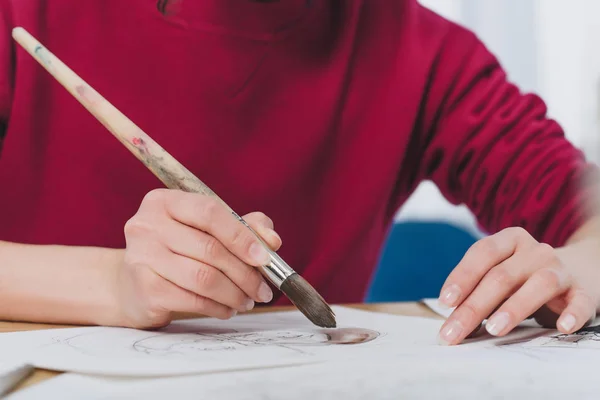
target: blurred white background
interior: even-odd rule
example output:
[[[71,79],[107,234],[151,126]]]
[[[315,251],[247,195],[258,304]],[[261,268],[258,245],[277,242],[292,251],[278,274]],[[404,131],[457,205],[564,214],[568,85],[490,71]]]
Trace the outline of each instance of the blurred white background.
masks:
[[[526,92],[533,92],[541,96],[548,106],[550,117],[558,121],[564,128],[567,136],[575,145],[583,149],[588,157],[595,162],[600,162],[600,0],[419,0],[422,4],[447,18],[473,30],[498,58],[507,72],[510,79]],[[431,183],[424,182],[397,215],[397,220],[444,220],[458,225],[475,233],[479,233],[472,215],[464,206],[455,207],[448,203]]]

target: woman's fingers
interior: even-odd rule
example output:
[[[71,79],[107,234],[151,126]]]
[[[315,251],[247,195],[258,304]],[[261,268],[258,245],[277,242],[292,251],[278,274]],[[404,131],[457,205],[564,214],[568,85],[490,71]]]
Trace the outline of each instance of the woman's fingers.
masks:
[[[269,302],[273,297],[273,293],[257,269],[245,263],[230,252],[226,247],[213,237],[205,233],[171,220],[166,222],[161,234],[162,240],[172,252],[214,267],[220,271],[247,295],[248,305],[251,309],[255,305],[250,299],[256,302]],[[197,293],[198,287],[186,287]]]
[[[236,310],[209,298],[205,297],[184,289],[168,281],[164,281],[165,287],[163,291],[164,294],[160,300],[160,306],[169,311],[197,314],[224,320],[229,319],[238,314]]]
[[[595,318],[598,303],[594,281],[599,273],[577,268],[577,263],[565,263],[565,253],[546,244],[539,243],[524,230],[519,228],[509,228],[482,240],[473,245],[449,276],[441,290],[440,303],[456,308],[440,330],[440,341],[445,344],[457,344],[476,332],[482,321],[487,318],[486,329],[492,335],[501,336],[505,335],[526,319],[533,317],[547,325],[556,325],[561,332],[572,333]],[[586,279],[587,274],[593,279]]]
[[[231,314],[229,310],[246,311],[253,308],[256,301],[270,302],[274,294],[256,267],[268,264],[271,257],[265,245],[275,250],[281,246],[281,239],[273,229],[273,221],[262,213],[250,213],[244,221],[213,197],[175,190],[160,189],[149,192],[144,198],[137,213],[125,224],[124,231],[127,245],[123,262],[124,276],[130,277],[130,291],[134,292],[124,317],[136,326],[161,324],[169,320],[170,311],[182,311],[201,312],[209,307],[212,311],[202,312],[207,315],[223,318]],[[169,284],[180,290],[169,290],[170,296],[162,293]],[[183,305],[186,298],[189,304]]]
[[[187,257],[169,252],[166,248],[155,250],[154,257],[153,270],[163,278],[176,285],[199,296],[205,297],[223,305],[241,312],[249,310],[254,307],[254,301],[250,298],[224,274],[219,270],[212,266]]]
[[[171,320],[172,312],[182,312],[198,314],[221,319],[228,319],[235,315],[237,311],[225,305],[187,290],[178,285],[171,282],[143,263],[127,264],[122,279],[130,282],[131,290],[123,293],[125,297],[121,306],[123,310],[123,325],[130,327],[141,329],[162,327]]]
[[[547,265],[550,260],[554,260],[553,253],[548,251],[548,245],[539,245],[516,253],[499,264],[491,268],[483,277],[475,289],[463,300],[443,326],[440,332],[440,342],[447,344],[457,344],[464,340],[485,319],[492,314],[497,307],[501,306],[499,311],[494,314],[486,325],[486,329],[504,330],[512,321],[516,317],[521,317],[506,312],[514,313],[515,303],[510,299],[533,274],[536,280],[532,283],[540,292],[536,294],[536,299],[527,299],[529,308],[534,303],[538,302],[540,297],[548,299],[552,297],[548,288],[539,288],[538,276],[534,274],[542,265]],[[529,287],[517,297],[522,301],[524,294],[531,295]],[[519,322],[527,318],[533,311],[525,310],[525,314]],[[540,273],[539,277],[545,278],[547,274]],[[560,263],[556,260],[556,268],[560,268]],[[507,302],[510,307],[506,308]]]
[[[247,264],[257,267],[267,264],[270,260],[269,254],[260,242],[250,230],[238,220],[215,198],[196,194],[177,191],[158,191],[151,195],[159,198],[154,201],[163,205],[168,215],[172,218],[181,223],[202,231],[217,239],[233,254]]]
[[[274,224],[272,220],[262,212],[254,212],[248,214],[243,217],[246,222],[254,229],[269,246],[273,251],[278,251],[282,244],[282,238],[278,235],[274,229]]]
[[[596,318],[596,305],[593,299],[582,290],[575,290],[571,295],[567,306],[560,316],[557,322],[557,329],[563,333],[567,334],[575,332],[591,322],[592,320]]]
[[[441,304],[447,307],[456,307],[464,301],[478,285],[488,271],[513,255],[517,249],[536,244],[534,239],[525,231],[519,228],[509,228],[481,240],[474,244],[467,252],[455,269],[451,272],[442,288],[439,300]]]
[[[486,329],[491,335],[498,336],[502,336],[506,334],[549,301],[567,290],[570,284],[569,276],[562,269],[558,263],[554,267],[542,268],[534,273],[517,292],[506,301],[488,320],[486,325]]]

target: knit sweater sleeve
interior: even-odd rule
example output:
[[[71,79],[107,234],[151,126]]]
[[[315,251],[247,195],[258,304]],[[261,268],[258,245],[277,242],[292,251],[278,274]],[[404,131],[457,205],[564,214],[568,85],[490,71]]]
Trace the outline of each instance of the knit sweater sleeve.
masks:
[[[537,95],[523,93],[507,79],[507,75],[496,58],[478,39],[474,34],[458,26],[453,26],[445,37],[430,73],[427,92],[423,100],[419,135],[422,152],[420,159],[420,178],[433,181],[448,200],[455,204],[466,204],[474,213],[483,229],[491,233],[510,227],[523,227],[539,241],[556,246],[561,246],[588,216],[586,206],[597,193],[598,167],[588,162],[581,151],[570,143],[558,123],[547,116],[547,107]]]

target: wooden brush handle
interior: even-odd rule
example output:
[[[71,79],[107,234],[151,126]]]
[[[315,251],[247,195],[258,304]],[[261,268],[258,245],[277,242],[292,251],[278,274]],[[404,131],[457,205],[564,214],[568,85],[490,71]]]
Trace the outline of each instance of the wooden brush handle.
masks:
[[[206,195],[216,198],[228,211],[251,231],[269,253],[270,257],[269,263],[259,268],[260,272],[274,285],[278,288],[314,323],[322,327],[336,327],[335,318],[331,309],[314,288],[303,279],[275,252],[265,242],[246,222],[205,184],[187,169],[122,113],[48,50],[23,28],[18,27],[13,30],[13,38],[35,59],[124,145],[132,153],[141,161],[169,188]]]
[[[126,147],[132,153],[170,189],[177,189],[188,192],[201,194],[215,198],[240,222],[252,233],[268,252],[270,256],[270,263],[260,268],[261,273],[280,289],[285,280],[295,272],[262,238],[253,228],[206,185],[173,157],[140,128],[103,97],[93,88],[48,50],[23,28],[18,27],[13,30],[13,38],[34,58]]]
[[[18,43],[35,59],[127,148],[155,174],[168,188],[203,194],[217,199],[231,212],[239,219],[241,219],[230,207],[205,184],[173,157],[139,127],[115,107],[25,30],[17,26],[12,33],[14,40]]]

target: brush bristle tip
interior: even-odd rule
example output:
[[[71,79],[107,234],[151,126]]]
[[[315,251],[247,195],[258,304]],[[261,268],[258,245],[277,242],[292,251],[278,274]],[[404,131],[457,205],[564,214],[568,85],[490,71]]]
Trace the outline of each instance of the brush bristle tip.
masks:
[[[303,278],[297,274],[293,274],[285,280],[281,287],[281,289],[295,306],[314,324],[322,328],[335,328],[337,325],[334,312],[331,308],[314,288]]]

